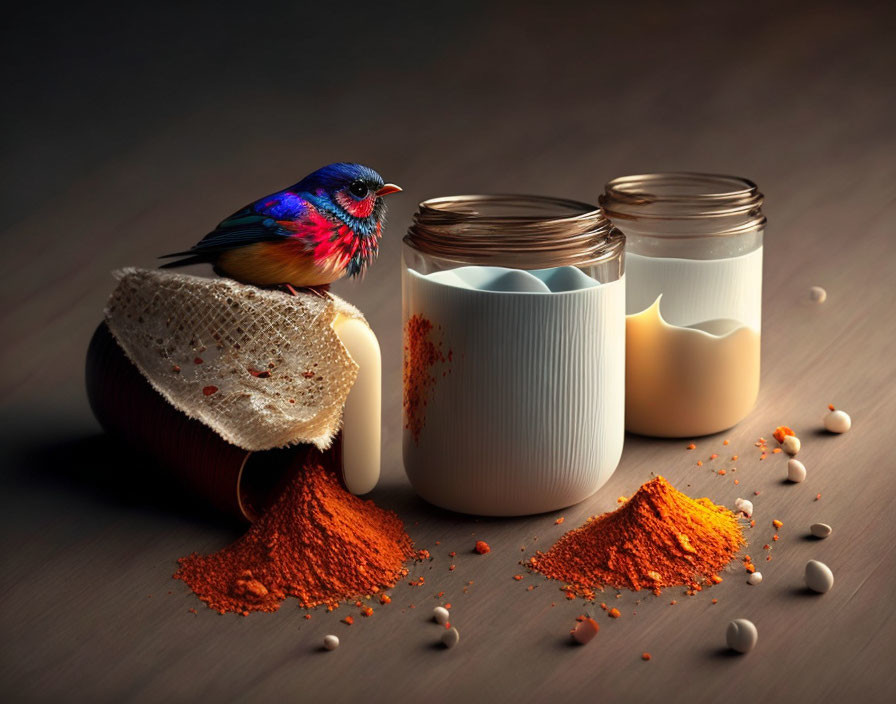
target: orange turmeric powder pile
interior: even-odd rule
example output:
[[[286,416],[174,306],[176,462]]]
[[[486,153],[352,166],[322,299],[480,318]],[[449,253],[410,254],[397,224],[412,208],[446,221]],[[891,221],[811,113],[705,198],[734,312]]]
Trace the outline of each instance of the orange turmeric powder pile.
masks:
[[[673,488],[663,477],[658,476],[645,484],[617,510],[590,519],[582,526],[567,533],[546,553],[538,553],[530,562],[531,567],[548,577],[566,583],[582,594],[602,586],[638,590],[646,588],[659,593],[660,588],[678,585],[698,587],[701,579],[709,580],[732,559],[744,542],[741,526],[733,513],[705,498],[694,500]]]
[[[414,556],[413,545],[397,515],[351,494],[342,487],[333,472],[319,464],[307,463],[295,474],[275,501],[242,538],[217,553],[205,556],[194,554],[180,559],[175,578],[183,580],[209,607],[222,613],[232,611],[246,615],[253,611],[275,612],[287,596],[295,596],[303,608],[336,603],[347,598],[370,594],[393,585],[408,572],[403,563]]]

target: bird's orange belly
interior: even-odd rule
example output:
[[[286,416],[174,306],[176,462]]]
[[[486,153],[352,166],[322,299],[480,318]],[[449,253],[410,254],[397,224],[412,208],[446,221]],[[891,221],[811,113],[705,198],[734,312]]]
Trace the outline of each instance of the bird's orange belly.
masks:
[[[302,251],[291,242],[287,243],[261,242],[221,253],[216,263],[216,269],[225,275],[242,282],[259,286],[270,286],[288,283],[297,287],[306,287],[319,286],[332,283],[344,275],[342,267],[315,260],[312,252]]]

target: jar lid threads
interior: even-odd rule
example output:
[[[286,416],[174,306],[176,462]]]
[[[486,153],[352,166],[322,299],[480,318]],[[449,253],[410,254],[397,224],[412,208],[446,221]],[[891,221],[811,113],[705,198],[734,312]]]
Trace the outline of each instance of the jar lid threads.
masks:
[[[461,260],[474,264],[502,265],[525,269],[549,268],[563,266],[589,266],[608,261],[620,256],[624,248],[625,236],[610,223],[599,207],[578,201],[544,196],[498,194],[494,195],[464,195],[435,198],[421,202],[404,242],[421,252]]]
[[[764,197],[755,183],[747,179],[728,175],[684,172],[667,172],[624,176],[614,179],[607,183],[599,199],[600,206],[607,217],[616,221],[623,220],[639,223],[639,228],[652,229],[650,221],[663,221],[667,228],[670,221],[681,223],[670,236],[682,237],[682,229],[692,228],[691,236],[719,236],[741,234],[763,228],[767,220],[761,210]],[[662,232],[650,232],[655,236],[663,236]]]

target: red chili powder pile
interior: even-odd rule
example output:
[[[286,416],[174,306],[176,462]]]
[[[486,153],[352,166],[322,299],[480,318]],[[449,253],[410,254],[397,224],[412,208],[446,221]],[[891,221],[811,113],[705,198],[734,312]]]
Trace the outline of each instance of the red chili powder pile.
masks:
[[[179,560],[179,569],[173,577],[183,580],[209,607],[222,613],[232,611],[245,615],[253,611],[275,612],[287,596],[294,596],[304,608],[369,594],[393,585],[408,572],[403,563],[414,556],[413,545],[397,515],[349,493],[341,486],[333,472],[319,464],[309,463],[295,473],[276,500],[240,540],[212,555],[193,554]]]
[[[438,363],[451,362],[451,351],[446,358],[439,344],[429,338],[434,325],[429,320],[420,315],[413,315],[406,321],[404,331],[404,347],[403,378],[404,396],[403,400],[405,428],[410,430],[416,442],[425,424],[425,411],[431,387],[435,384],[436,379],[431,370]]]
[[[658,593],[661,587],[685,585],[698,590],[702,579],[711,584],[722,580],[714,574],[727,565],[744,543],[741,525],[731,511],[704,498],[694,500],[673,488],[663,477],[658,476],[645,484],[617,510],[590,519],[582,526],[567,533],[546,553],[539,553],[530,560],[530,566],[548,577],[564,582],[580,593],[604,586],[637,590],[648,588]]]

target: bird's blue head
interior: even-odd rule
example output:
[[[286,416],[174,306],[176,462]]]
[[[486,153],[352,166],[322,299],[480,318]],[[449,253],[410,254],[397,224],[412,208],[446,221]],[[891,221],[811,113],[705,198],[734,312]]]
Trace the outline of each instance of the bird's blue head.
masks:
[[[360,164],[340,162],[328,165],[308,175],[289,190],[300,193],[327,217],[348,226],[354,236],[349,243],[342,238],[328,237],[317,245],[314,256],[325,260],[334,257],[343,261],[346,273],[351,276],[360,276],[376,256],[386,212],[384,196],[403,190],[397,186],[386,183],[376,171]]]
[[[386,205],[382,197],[402,190],[397,186],[385,183],[382,177],[374,170],[361,164],[342,162],[338,162],[323,167],[305,177],[291,189],[313,195],[317,201],[363,234],[372,234],[385,217]]]

